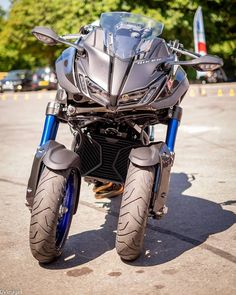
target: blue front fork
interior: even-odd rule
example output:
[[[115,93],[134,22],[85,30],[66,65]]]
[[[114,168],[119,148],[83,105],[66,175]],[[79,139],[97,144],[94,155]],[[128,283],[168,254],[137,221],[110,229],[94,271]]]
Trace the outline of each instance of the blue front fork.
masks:
[[[48,140],[55,140],[56,137],[59,124],[59,123],[56,116],[52,115],[46,115],[43,132],[40,144],[40,146],[44,145]]]
[[[174,152],[174,149],[176,137],[179,124],[179,120],[175,118],[174,119],[170,119],[168,125],[166,139],[166,144],[168,147],[170,151],[170,152]]]
[[[166,139],[166,144],[171,152],[174,152],[174,149],[176,137],[180,121],[181,121],[182,113],[182,108],[178,106],[175,106],[173,109],[172,116],[169,120],[168,125]]]

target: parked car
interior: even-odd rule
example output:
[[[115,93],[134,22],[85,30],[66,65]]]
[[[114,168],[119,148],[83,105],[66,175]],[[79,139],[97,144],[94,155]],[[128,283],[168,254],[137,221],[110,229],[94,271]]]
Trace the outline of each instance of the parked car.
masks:
[[[57,89],[57,80],[56,75],[53,69],[49,67],[44,67],[46,68],[39,68],[33,73],[32,82],[32,88],[33,90],[46,89],[51,90]]]
[[[3,92],[8,90],[15,91],[31,90],[32,88],[32,72],[29,70],[11,70],[13,71],[9,71],[7,75],[4,79],[1,80],[1,91]]]

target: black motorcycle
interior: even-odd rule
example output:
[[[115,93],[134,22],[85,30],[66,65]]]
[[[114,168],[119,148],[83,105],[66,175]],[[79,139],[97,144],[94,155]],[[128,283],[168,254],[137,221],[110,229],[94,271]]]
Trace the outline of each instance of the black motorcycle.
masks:
[[[118,223],[116,242],[116,250],[123,260],[134,260],[141,254],[148,215],[159,220],[167,211],[166,203],[171,168],[174,161],[174,150],[175,140],[182,113],[180,104],[189,86],[186,74],[180,65],[190,66],[200,71],[215,70],[224,64],[217,56],[200,56],[184,49],[178,41],[168,43],[160,37],[164,25],[146,17],[124,12],[113,12],[101,14],[99,25],[93,24],[81,28],[80,34],[59,36],[51,28],[37,27],[32,31],[36,38],[46,44],[51,45],[62,43],[69,46],[56,61],[56,72],[59,84],[55,100],[47,105],[46,118],[41,141],[35,156],[29,180],[26,199],[31,212],[30,235],[30,247],[33,255],[40,263],[48,263],[60,255],[68,234],[72,218],[76,212],[79,200],[81,177],[86,181],[95,185],[95,193],[101,187],[107,188],[115,185],[119,192],[124,188]],[[59,123],[68,123],[74,138],[71,151],[55,141]],[[150,128],[157,124],[167,125],[166,141],[150,142]],[[193,58],[185,61],[178,60],[182,54]]]

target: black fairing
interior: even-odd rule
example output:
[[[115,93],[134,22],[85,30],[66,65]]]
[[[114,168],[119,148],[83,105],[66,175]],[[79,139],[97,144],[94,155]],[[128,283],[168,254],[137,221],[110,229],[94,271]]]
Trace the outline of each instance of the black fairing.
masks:
[[[81,91],[77,88],[76,78],[75,80],[74,62],[76,53],[76,52],[75,48],[71,47],[65,50],[57,60],[56,63],[56,72],[58,76],[58,81],[61,87],[66,89],[68,92],[73,93],[77,93]]]
[[[58,59],[56,63],[56,68],[58,80],[61,87],[66,89],[70,93],[83,95],[106,107],[116,107],[119,111],[127,108],[142,108],[145,106],[151,106],[155,108],[163,108],[167,107],[163,102],[158,105],[159,95],[164,92],[167,81],[171,74],[170,71],[163,71],[163,63],[171,56],[164,40],[160,38],[155,38],[151,40],[147,51],[128,59],[121,59],[108,53],[107,49],[103,42],[104,38],[104,33],[101,27],[97,27],[86,36],[77,41],[85,50],[85,54],[82,56],[76,55],[76,49],[72,48],[66,49]],[[181,97],[188,89],[188,84],[185,73],[179,66],[172,75],[174,80],[174,87],[170,87],[168,95],[171,96],[171,92],[180,88],[178,93]],[[135,102],[122,103],[120,99],[127,95],[141,91],[146,95],[153,88],[152,95],[146,100]],[[175,105],[179,98],[173,97],[169,99],[168,106]]]

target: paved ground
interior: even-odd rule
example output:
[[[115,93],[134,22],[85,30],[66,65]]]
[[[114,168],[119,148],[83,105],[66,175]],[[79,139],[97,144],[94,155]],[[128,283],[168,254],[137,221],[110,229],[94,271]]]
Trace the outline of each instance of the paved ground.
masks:
[[[49,266],[41,266],[32,258],[28,244],[28,235],[30,214],[24,205],[26,185],[30,170],[34,152],[40,139],[45,105],[49,97],[53,98],[55,92],[29,92],[15,95],[11,93],[0,95],[0,227],[0,294],[90,294],[94,295],[113,294],[192,294],[220,294],[229,295],[236,294],[236,236],[235,231],[236,195],[235,190],[236,162],[235,158],[236,144],[236,126],[235,113],[236,105],[235,84],[199,87],[194,85],[183,102],[184,114],[176,145],[176,160],[172,175],[168,202],[169,214],[160,222],[150,220],[146,234],[144,254],[134,263],[125,263],[120,260],[114,248],[115,235],[120,199],[108,200],[96,202],[89,188],[84,183],[78,212],[74,219],[64,254],[58,261]],[[71,139],[68,128],[65,126],[60,129],[59,140],[69,146]],[[163,138],[163,128],[156,128],[156,139]]]

